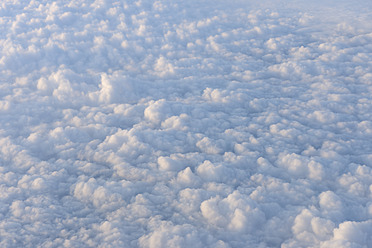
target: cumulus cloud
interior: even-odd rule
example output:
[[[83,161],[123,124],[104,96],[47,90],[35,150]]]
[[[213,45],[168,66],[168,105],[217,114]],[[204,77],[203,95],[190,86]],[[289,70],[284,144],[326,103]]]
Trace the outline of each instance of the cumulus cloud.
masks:
[[[312,1],[240,1],[132,1],[8,1],[0,3],[0,247],[288,247],[372,247],[372,152],[371,148],[372,126],[371,4],[364,1]]]

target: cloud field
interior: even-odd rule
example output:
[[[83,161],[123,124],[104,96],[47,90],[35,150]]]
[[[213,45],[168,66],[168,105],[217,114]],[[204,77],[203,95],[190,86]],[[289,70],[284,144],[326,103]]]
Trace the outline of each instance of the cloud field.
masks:
[[[300,247],[357,248],[372,247],[372,4],[367,1],[291,1],[198,0],[182,1],[166,0],[110,1],[106,0],[48,1],[5,0],[0,2],[0,247],[211,247],[215,248],[268,247],[296,248]]]

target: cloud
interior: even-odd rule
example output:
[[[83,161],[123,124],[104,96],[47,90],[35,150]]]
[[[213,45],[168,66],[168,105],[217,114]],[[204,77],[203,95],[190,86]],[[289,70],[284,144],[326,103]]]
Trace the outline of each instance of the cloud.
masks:
[[[240,232],[245,232],[252,233],[261,227],[259,226],[265,221],[265,217],[263,213],[255,206],[255,202],[236,191],[235,191],[226,198],[221,200],[219,197],[212,198],[206,201],[202,202],[201,207],[201,212],[204,218],[210,223],[215,226],[229,230]]]
[[[53,1],[45,2],[6,1],[0,4],[0,211],[1,247],[41,246],[106,247],[371,247],[372,187],[371,138],[372,130],[371,109],[371,5],[365,1],[316,1],[311,4],[305,1],[273,1],[266,2],[226,1],[92,1],[81,0],[70,2]]]

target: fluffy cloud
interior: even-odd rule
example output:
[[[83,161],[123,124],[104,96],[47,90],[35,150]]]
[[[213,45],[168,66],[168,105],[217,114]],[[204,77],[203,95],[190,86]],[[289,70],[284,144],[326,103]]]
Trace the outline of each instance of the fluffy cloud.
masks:
[[[132,1],[10,1],[0,3],[0,217],[1,247],[57,247],[245,247],[371,247],[372,188],[371,151],[372,118],[371,53],[371,4],[361,1],[338,1],[337,6],[331,1],[270,1],[265,3],[240,1]]]

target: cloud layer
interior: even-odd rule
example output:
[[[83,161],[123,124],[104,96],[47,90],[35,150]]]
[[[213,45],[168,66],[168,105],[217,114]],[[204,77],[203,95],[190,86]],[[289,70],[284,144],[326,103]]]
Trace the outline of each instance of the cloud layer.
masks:
[[[327,1],[311,3],[270,1],[270,5],[241,1],[130,1],[6,1],[0,4],[0,247],[9,247],[316,247],[372,247],[372,47],[371,4],[356,0],[351,2],[340,1],[336,8]]]

